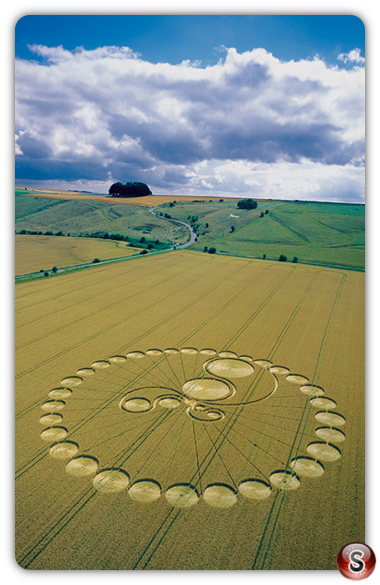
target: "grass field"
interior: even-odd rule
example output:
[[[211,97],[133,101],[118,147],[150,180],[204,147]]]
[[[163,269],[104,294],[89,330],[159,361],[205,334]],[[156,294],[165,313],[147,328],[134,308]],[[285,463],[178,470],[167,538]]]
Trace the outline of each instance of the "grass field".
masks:
[[[91,262],[96,258],[102,260],[127,256],[140,253],[141,249],[131,247],[125,242],[121,242],[89,238],[59,237],[28,235],[15,235],[15,274],[20,275],[47,270],[51,270],[54,266],[61,268]]]
[[[364,542],[364,275],[359,272],[205,254],[185,250],[60,276],[16,285],[16,559],[21,566],[30,569],[182,569],[335,570],[337,553],[348,542]]]
[[[311,262],[321,265],[331,265],[363,270],[365,263],[365,209],[363,205],[351,205],[332,203],[276,201],[259,201],[256,210],[239,210],[235,201],[227,200],[222,202],[188,203],[177,203],[169,212],[172,217],[186,222],[196,216],[198,240],[192,247],[201,251],[205,246],[216,248],[217,252],[226,252],[230,254],[255,257],[261,257],[265,254],[267,259],[277,260],[281,254],[285,254],[289,262],[296,256],[299,262]]]
[[[116,233],[135,239],[135,244],[141,237],[162,242],[182,244],[188,240],[188,231],[185,227],[160,218],[159,213],[193,225],[197,234],[197,241],[192,245],[192,249],[201,251],[205,248],[215,247],[217,253],[239,256],[277,260],[282,253],[290,261],[297,257],[298,262],[360,270],[365,268],[365,206],[333,203],[278,201],[258,201],[258,208],[250,211],[237,209],[237,199],[207,199],[194,201],[185,197],[175,199],[175,204],[157,196],[154,202],[145,197],[147,206],[158,205],[155,218],[146,207],[135,202],[110,203],[110,197],[104,201],[82,199],[54,201],[38,197],[24,196],[22,191],[16,195],[16,229],[42,231],[51,230],[76,235],[97,233]]]
[[[120,234],[138,241],[142,237],[154,241],[166,242],[185,243],[189,237],[187,228],[183,226],[162,220],[149,213],[145,206],[118,204],[111,205],[105,202],[83,201],[57,201],[46,206],[44,198],[31,198],[16,194],[15,200],[16,214],[16,228],[18,232],[22,230],[40,231],[44,233],[48,231],[68,233],[72,236],[76,236],[97,233]]]

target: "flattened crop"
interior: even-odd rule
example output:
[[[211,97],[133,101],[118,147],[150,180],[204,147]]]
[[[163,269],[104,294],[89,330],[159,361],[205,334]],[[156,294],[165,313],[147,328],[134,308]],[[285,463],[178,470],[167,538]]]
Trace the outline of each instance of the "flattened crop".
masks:
[[[47,280],[21,283],[16,288],[16,550],[18,564],[28,569],[334,569],[341,542],[364,540],[364,338],[363,275],[358,273],[178,251]],[[320,555],[309,555],[318,548]]]

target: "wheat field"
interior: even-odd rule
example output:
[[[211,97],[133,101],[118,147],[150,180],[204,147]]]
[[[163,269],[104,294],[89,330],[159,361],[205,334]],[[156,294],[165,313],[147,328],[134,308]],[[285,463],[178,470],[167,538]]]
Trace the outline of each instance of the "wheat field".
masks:
[[[140,205],[145,207],[149,207],[165,203],[169,203],[173,201],[173,195],[152,195],[140,197],[113,197],[109,195],[102,194],[82,193],[78,193],[66,191],[38,189],[30,189],[24,192],[19,188],[20,194],[27,196],[35,196],[47,198],[52,200],[57,199],[67,201],[92,201],[115,204],[119,204]],[[183,196],[179,195],[175,197],[176,201],[181,201],[185,203],[192,201],[209,201],[210,197],[194,196]],[[237,202],[239,198],[230,198]]]
[[[148,257],[16,285],[16,558],[21,567],[33,570],[46,569],[214,569],[247,570],[335,569],[337,553],[346,542],[364,541],[364,274],[351,271],[218,256],[179,250],[153,257]]]
[[[16,275],[28,274],[42,270],[50,270],[55,266],[59,268],[77,265],[90,262],[97,258],[102,260],[122,257],[140,253],[141,249],[130,247],[127,242],[107,241],[87,238],[74,237],[21,235],[15,234],[15,271]]]

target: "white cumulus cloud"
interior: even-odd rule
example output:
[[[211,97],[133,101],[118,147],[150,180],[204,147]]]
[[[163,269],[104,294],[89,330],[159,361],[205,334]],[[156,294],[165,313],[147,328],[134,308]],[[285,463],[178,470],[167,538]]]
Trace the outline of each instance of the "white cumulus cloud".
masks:
[[[343,61],[345,63],[351,62],[359,64],[364,65],[365,61],[365,58],[361,56],[361,50],[356,48],[352,50],[348,53],[342,53],[338,55],[338,59]]]
[[[25,183],[60,181],[73,188],[97,186],[105,192],[112,181],[138,180],[145,182],[157,193],[207,193],[239,195],[267,196],[273,185],[272,176],[276,178],[277,192],[300,199],[306,194],[324,199],[327,194],[349,200],[362,200],[364,191],[364,67],[359,66],[365,61],[357,49],[338,57],[343,63],[350,62],[358,65],[351,68],[328,65],[319,59],[283,62],[262,48],[239,54],[235,48],[225,49],[225,56],[215,65],[202,68],[200,63],[185,61],[178,65],[147,62],[127,47],[100,47],[92,51],[81,48],[71,51],[63,48],[33,45],[29,48],[40,60],[16,60],[16,164],[17,180]]]

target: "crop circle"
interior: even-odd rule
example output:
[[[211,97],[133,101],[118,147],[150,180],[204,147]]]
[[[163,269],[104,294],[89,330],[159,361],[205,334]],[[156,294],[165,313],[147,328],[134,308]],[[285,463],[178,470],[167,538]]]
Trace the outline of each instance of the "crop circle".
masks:
[[[317,458],[323,461],[334,461],[338,460],[341,456],[340,450],[333,445],[324,443],[312,443],[307,447],[307,451],[316,458]]]
[[[290,465],[293,470],[300,476],[313,477],[317,477],[321,476],[324,472],[324,468],[318,461],[305,457],[300,457],[293,460]]]
[[[212,507],[221,508],[229,508],[237,502],[237,496],[234,490],[230,486],[218,484],[214,484],[216,485],[211,485],[206,488],[203,495],[204,500]]]
[[[66,466],[66,471],[71,475],[77,477],[84,477],[95,474],[98,468],[98,462],[94,458],[86,456],[80,456],[72,459]]]
[[[128,412],[145,412],[151,409],[151,404],[148,399],[138,397],[129,400],[127,399],[121,401],[121,408]]]
[[[218,400],[223,399],[232,394],[232,390],[228,384],[221,380],[202,378],[186,381],[182,388],[184,394],[190,398],[202,400]]]
[[[226,358],[211,360],[204,368],[210,373],[214,375],[229,379],[245,377],[253,374],[254,370],[253,366],[244,360],[236,359],[237,358],[226,357]]]
[[[272,488],[267,484],[262,481],[256,480],[244,480],[239,486],[239,492],[244,496],[249,499],[256,500],[261,500],[265,499],[271,495]]]
[[[65,437],[66,437],[67,433],[67,429],[63,427],[56,426],[54,427],[50,427],[44,430],[40,435],[41,439],[45,441],[52,442],[59,441]]]
[[[197,491],[190,485],[185,484],[181,485],[175,485],[171,487],[166,491],[165,496],[167,500],[171,505],[182,508],[186,508],[195,505],[198,501],[199,497]]]
[[[132,499],[138,502],[151,502],[157,499],[161,496],[161,489],[158,483],[150,480],[140,480],[132,485],[129,490],[129,494]]]
[[[274,473],[270,476],[270,480],[273,485],[279,489],[288,491],[298,489],[300,485],[300,481],[297,476],[289,472],[285,471],[282,471]]]
[[[66,441],[68,442],[64,442],[58,443],[52,446],[49,451],[51,456],[58,459],[70,459],[75,456],[78,451],[78,445],[72,442]]]
[[[96,490],[103,493],[109,493],[118,492],[126,489],[129,483],[129,478],[128,474],[124,471],[119,469],[108,469],[110,470],[105,470],[97,474],[93,480],[93,484]]]
[[[48,444],[48,453],[54,459],[63,460],[67,474],[82,481],[91,481],[94,490],[105,495],[125,491],[134,505],[153,503],[161,498],[173,507],[188,508],[202,501],[213,509],[227,510],[240,501],[261,503],[278,491],[294,493],[301,485],[303,478],[315,479],[325,474],[325,465],[338,461],[343,453],[334,443],[342,445],[347,435],[340,430],[347,420],[336,411],[337,403],[331,398],[326,397],[324,388],[302,374],[292,373],[290,368],[267,359],[225,350],[187,346],[124,351],[77,369],[75,375],[65,376],[40,405],[39,423],[44,426],[39,437]],[[273,461],[282,462],[283,468],[273,469]],[[285,433],[286,441],[280,437],[281,428]],[[315,440],[308,438],[314,430]],[[292,444],[297,446],[296,452],[292,452]]]

